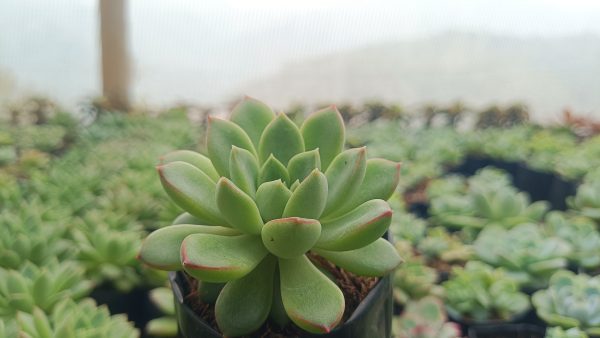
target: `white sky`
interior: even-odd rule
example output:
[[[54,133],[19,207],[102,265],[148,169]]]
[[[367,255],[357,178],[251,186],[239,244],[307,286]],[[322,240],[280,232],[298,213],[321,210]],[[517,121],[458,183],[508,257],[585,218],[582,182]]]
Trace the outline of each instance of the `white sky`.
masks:
[[[550,37],[586,33],[600,34],[600,0],[344,0],[129,0],[130,8],[132,54],[135,64],[136,96],[143,100],[157,101],[157,92],[171,100],[184,91],[171,85],[200,78],[205,87],[197,89],[201,94],[190,92],[183,96],[199,95],[202,101],[213,102],[240,83],[273,72],[287,63],[301,61],[309,57],[380,42],[424,36],[451,30],[523,36],[537,36]],[[84,96],[97,95],[99,90],[96,0],[0,0],[0,73],[10,73],[19,90],[43,93],[71,103]]]

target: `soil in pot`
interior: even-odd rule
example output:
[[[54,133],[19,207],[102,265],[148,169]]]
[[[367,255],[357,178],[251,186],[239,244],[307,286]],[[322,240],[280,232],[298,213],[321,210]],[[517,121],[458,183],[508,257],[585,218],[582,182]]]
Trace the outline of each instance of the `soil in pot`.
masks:
[[[346,307],[342,321],[342,327],[350,323],[356,309],[364,305],[363,300],[371,296],[370,292],[375,288],[384,287],[385,296],[381,297],[379,308],[385,309],[385,314],[391,324],[392,303],[390,278],[386,277],[382,279],[357,276],[338,267],[316,255],[309,255],[312,261],[321,266],[333,276],[344,295]],[[182,333],[187,331],[198,332],[197,328],[192,330],[191,326],[199,324],[186,322],[193,316],[202,321],[202,325],[207,327],[201,333],[203,337],[221,337],[215,320],[214,305],[203,302],[197,292],[198,281],[184,273],[178,273],[171,279],[181,287],[183,302],[185,306],[181,307],[181,311],[190,311],[186,313],[187,319],[182,319],[180,314],[179,322]],[[275,337],[279,338],[288,337],[316,337],[318,336],[309,334],[292,324],[282,328],[267,321],[259,330],[245,337]],[[340,327],[338,327],[329,334],[320,336],[327,337],[355,337],[346,333],[336,333]],[[379,310],[372,314],[378,318],[385,315]],[[390,328],[384,328],[379,332],[388,332]],[[377,323],[368,322],[372,325]]]

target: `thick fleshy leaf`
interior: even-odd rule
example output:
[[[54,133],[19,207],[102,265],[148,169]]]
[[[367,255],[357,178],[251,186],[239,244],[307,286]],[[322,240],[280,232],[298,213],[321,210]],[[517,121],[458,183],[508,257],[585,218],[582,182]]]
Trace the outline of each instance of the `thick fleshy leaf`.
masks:
[[[358,190],[353,196],[350,202],[346,203],[339,211],[334,212],[332,216],[339,216],[353,209],[367,201],[375,199],[388,200],[394,192],[399,182],[400,172],[400,163],[378,158],[367,160],[365,176]]]
[[[291,182],[295,182],[297,180],[302,181],[315,169],[321,169],[320,157],[318,148],[295,155],[290,160],[287,167]]]
[[[164,164],[173,162],[178,161],[186,162],[196,167],[201,170],[216,183],[220,176],[217,172],[209,158],[197,152],[192,151],[188,150],[177,150],[164,155],[160,159],[160,164]]]
[[[328,333],[341,321],[345,306],[344,296],[338,287],[303,255],[293,259],[279,259],[282,300],[287,314],[294,323],[306,331],[313,333]]]
[[[381,238],[362,248],[349,251],[330,251],[319,249],[313,249],[313,251],[342,268],[361,276],[383,276],[393,271],[402,261],[393,245],[383,238]]]
[[[215,184],[204,172],[192,165],[181,161],[173,162],[157,167],[161,182],[165,190],[175,203],[194,216],[206,221],[213,225],[228,225],[221,216],[215,200]]]
[[[302,255],[311,249],[317,241],[321,232],[321,226],[318,220],[293,217],[288,218],[276,219],[266,223],[262,230],[261,235],[263,243],[268,250],[275,255],[282,258],[293,258]]]
[[[364,178],[366,170],[366,147],[350,149],[339,154],[333,161],[325,173],[328,184],[328,198],[326,207],[323,216],[326,217],[335,212],[351,199],[360,186]]]
[[[290,182],[288,173],[286,167],[278,160],[272,155],[271,155],[264,163],[260,170],[259,180],[260,184],[267,182],[276,180],[280,179],[287,184]]]
[[[295,155],[304,151],[304,142],[298,128],[285,114],[281,113],[266,127],[260,139],[258,151],[261,163],[265,162],[271,154],[277,158],[282,164],[287,165],[289,160]]]
[[[269,317],[275,323],[282,328],[286,326],[290,321],[289,317],[286,312],[283,303],[281,296],[281,292],[280,277],[279,267],[277,267],[275,273],[273,285],[273,300]]]
[[[369,200],[348,213],[330,221],[323,221],[323,227],[321,236],[316,247],[328,250],[337,251],[345,251],[357,249],[366,246],[381,237],[386,231],[391,223],[392,211],[388,203],[382,200]]]
[[[301,130],[305,145],[306,150],[310,150],[319,148],[321,164],[324,171],[326,170],[335,157],[343,150],[345,139],[345,130],[343,120],[335,105],[329,107],[315,112],[308,116],[302,125]]]
[[[228,337],[233,337],[251,333],[258,329],[268,317],[272,303],[274,274],[276,265],[276,259],[272,256],[268,255],[254,270],[242,278],[228,282],[220,293],[215,306],[215,313],[217,324],[224,335]]]
[[[254,155],[247,150],[233,146],[231,151],[230,160],[230,171],[231,179],[235,184],[238,187],[249,195],[254,198],[256,191],[259,169],[258,161]]]
[[[260,234],[263,224],[259,210],[253,199],[236,186],[229,179],[222,177],[217,183],[216,193],[217,205],[222,214],[232,227],[249,234]]]
[[[241,127],[234,123],[229,121],[213,117],[209,117],[208,121],[207,142],[207,146],[208,154],[212,161],[214,167],[221,176],[230,177],[229,172],[229,163],[232,146],[236,146],[247,150],[256,156],[256,151],[249,137]]]
[[[235,106],[231,114],[230,120],[240,126],[247,134],[252,141],[255,147],[258,148],[259,141],[264,129],[275,117],[275,115],[271,108],[262,102],[253,98],[246,96],[242,101]]]
[[[290,217],[294,216],[312,219],[318,219],[321,215],[325,207],[327,200],[327,195],[328,189],[327,180],[324,174],[317,169],[314,170],[293,192],[283,212],[283,217]]]
[[[208,234],[193,234],[186,237],[183,242],[181,248],[181,258],[183,267],[187,273],[199,280],[216,283],[226,282],[240,278],[246,275],[256,267],[268,253],[263,244],[259,236],[248,235],[236,236],[224,236]]]
[[[231,236],[240,234],[237,230],[229,228],[217,226],[196,225],[186,224],[181,224],[164,227],[153,232],[143,241],[138,257],[143,262],[155,268],[169,271],[182,270],[180,254],[182,242],[189,235],[199,233],[215,234],[225,236]]]
[[[284,209],[291,195],[291,192],[280,179],[274,181],[266,182],[260,185],[256,193],[256,202],[263,220],[265,222],[282,217]]]
[[[190,213],[185,212],[176,217],[172,223],[172,225],[183,224],[197,224],[202,225],[206,224],[209,225],[211,224],[207,224],[207,222],[196,217],[190,214]]]

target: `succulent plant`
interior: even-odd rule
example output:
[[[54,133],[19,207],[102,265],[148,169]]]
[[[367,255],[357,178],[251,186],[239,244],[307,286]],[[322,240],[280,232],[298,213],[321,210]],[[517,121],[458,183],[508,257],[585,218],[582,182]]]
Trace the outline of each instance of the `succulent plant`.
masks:
[[[417,245],[425,237],[427,225],[427,222],[423,219],[417,217],[413,214],[405,211],[403,209],[399,208],[392,204],[393,215],[390,227],[390,231],[396,241],[405,240],[409,242],[413,245]]]
[[[442,227],[433,227],[428,229],[427,234],[423,240],[417,245],[417,249],[428,261],[439,260],[450,263],[461,262],[467,262],[473,255],[473,249],[471,245],[463,244],[460,238],[453,234],[448,233],[448,231]]]
[[[173,201],[190,214],[178,220],[176,225],[167,226],[152,233],[143,243],[139,258],[150,266],[165,270],[183,270],[198,280],[215,283],[227,283],[215,303],[216,322],[226,336],[247,334],[259,328],[271,312],[283,308],[291,320],[302,329],[316,333],[329,332],[340,322],[344,311],[344,297],[339,287],[316,267],[306,254],[312,252],[353,273],[365,276],[382,276],[394,270],[401,261],[394,247],[381,237],[389,227],[392,212],[387,202],[398,182],[399,164],[381,159],[366,159],[366,148],[343,150],[345,132],[341,116],[333,106],[309,115],[299,129],[285,114],[275,115],[266,105],[249,97],[235,107],[229,120],[209,118],[207,138],[207,157],[191,151],[177,151],[164,156],[158,170],[163,186]]]
[[[481,262],[473,261],[467,263],[465,267],[454,267],[450,279],[442,284],[445,290],[445,301],[448,312],[456,318],[477,322],[482,322],[494,320],[508,320],[515,316],[523,313],[530,308],[529,300],[526,294],[520,292],[517,283],[512,279],[500,268],[495,269]]]
[[[405,304],[411,300],[420,299],[432,293],[436,286],[435,284],[438,278],[436,270],[427,266],[417,258],[413,258],[405,261],[395,272],[394,277],[394,297],[395,301],[401,304]]]
[[[568,258],[574,264],[586,269],[594,268],[600,266],[600,234],[595,223],[590,219],[585,217],[566,214],[558,211],[554,211],[547,214],[545,221],[546,228],[550,235],[566,240],[571,246],[572,250]]]
[[[120,231],[114,230],[101,220],[89,224],[89,219],[82,221],[77,228],[72,229],[73,242],[78,250],[77,259],[85,269],[87,277],[99,284],[106,282],[111,284],[122,292],[127,292],[140,283],[140,275],[136,268],[140,265],[136,259],[142,235],[138,225],[136,229],[135,223],[126,216],[122,219],[131,221],[130,228],[126,231]]]
[[[517,226],[511,229],[504,229],[498,226],[489,226],[481,232],[474,243],[475,254],[479,259],[495,267],[502,267],[516,280],[524,286],[533,287],[544,287],[553,273],[567,265],[567,258],[571,252],[571,246],[562,239],[545,235],[540,226],[530,223]]]
[[[55,260],[49,262],[41,268],[26,262],[20,270],[9,270],[0,268],[0,317],[11,317],[18,311],[31,313],[36,306],[45,311],[51,311],[58,302],[65,298],[79,299],[84,296],[90,291],[92,284],[83,279],[83,269],[74,263],[67,261],[59,262]]]
[[[580,185],[575,196],[567,198],[567,202],[570,207],[576,210],[582,215],[593,219],[598,222],[600,222],[600,180],[588,180]]]
[[[588,338],[588,335],[583,331],[576,327],[567,329],[566,330],[560,327],[553,327],[546,330],[545,338]]]
[[[538,316],[550,325],[565,328],[577,327],[583,330],[591,336],[600,335],[600,276],[593,277],[583,274],[577,275],[570,271],[562,270],[555,273],[550,279],[549,288],[538,291],[533,295],[532,300]]]
[[[36,307],[31,313],[19,313],[17,317],[18,319],[19,333],[19,338],[81,338],[87,337],[104,338],[135,338],[139,337],[139,333],[127,319],[126,315],[121,314],[111,316],[106,306],[97,307],[95,302],[89,298],[77,303],[69,299],[65,299],[58,303],[52,313],[48,314]]]
[[[461,337],[460,327],[455,323],[447,322],[447,317],[441,301],[434,297],[429,296],[408,304],[404,312],[400,317],[394,318],[393,327],[393,333],[396,338],[456,338]]]

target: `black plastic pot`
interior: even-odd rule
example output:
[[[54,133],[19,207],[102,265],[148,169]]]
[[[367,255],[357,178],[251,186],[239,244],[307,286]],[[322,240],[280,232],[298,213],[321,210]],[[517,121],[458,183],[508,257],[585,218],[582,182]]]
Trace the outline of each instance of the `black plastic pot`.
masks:
[[[100,286],[92,291],[90,297],[94,299],[98,305],[106,305],[111,314],[126,314],[129,321],[133,322],[135,326],[141,330],[143,334],[142,337],[145,337],[144,330],[147,323],[151,320],[160,316],[161,313],[149,298],[149,293],[151,289],[145,288],[136,288],[126,293],[122,293],[109,286]]]
[[[470,331],[477,328],[496,327],[501,327],[505,326],[516,325],[523,322],[526,318],[528,318],[533,311],[534,310],[531,309],[515,315],[508,320],[494,319],[483,321],[474,321],[470,319],[456,316],[452,313],[448,311],[448,315],[451,320],[459,325],[462,333],[472,332]]]
[[[375,337],[382,338],[391,337],[391,328],[393,304],[391,274],[380,280],[361,303],[347,321],[328,334],[316,335],[306,333],[300,337],[359,338],[368,338]],[[175,306],[180,336],[184,338],[222,338],[220,334],[201,319],[184,301],[184,297],[189,291],[189,286],[182,272],[170,272],[169,278],[175,297]]]
[[[528,324],[502,324],[498,325],[491,325],[473,326],[469,328],[468,335],[469,338],[544,338],[546,329],[544,327]]]
[[[553,210],[566,210],[567,206],[566,201],[567,197],[575,195],[577,187],[576,183],[569,181],[558,175],[555,175],[554,177],[550,194],[550,201]]]
[[[554,175],[550,173],[533,170],[524,164],[519,164],[515,181],[515,185],[518,189],[528,193],[532,201],[549,200],[550,195],[554,179]]]

